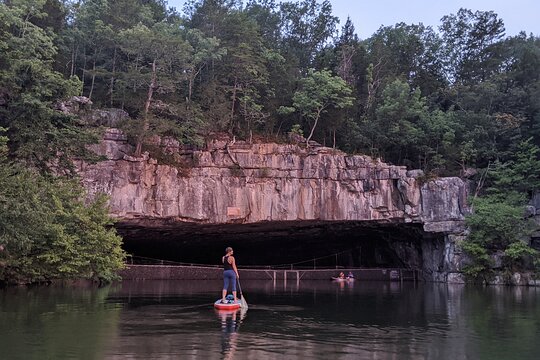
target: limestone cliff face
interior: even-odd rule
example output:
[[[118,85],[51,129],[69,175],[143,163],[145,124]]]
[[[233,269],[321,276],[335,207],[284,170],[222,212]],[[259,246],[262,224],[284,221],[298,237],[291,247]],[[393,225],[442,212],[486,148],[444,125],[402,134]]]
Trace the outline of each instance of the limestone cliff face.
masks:
[[[139,158],[131,157],[132,149],[119,129],[110,128],[106,132],[103,141],[93,149],[108,159],[93,165],[78,161],[77,166],[85,186],[92,195],[101,192],[109,195],[112,215],[123,220],[151,219],[213,224],[308,220],[325,221],[368,221],[422,223],[426,232],[457,233],[464,229],[464,215],[467,211],[467,185],[460,178],[440,178],[424,182],[419,171],[407,171],[405,167],[388,165],[362,155],[348,155],[332,149],[318,146],[309,149],[290,144],[232,142],[227,139],[210,139],[202,149],[187,149],[168,139],[156,139],[152,146],[162,154],[160,162],[147,154]]]

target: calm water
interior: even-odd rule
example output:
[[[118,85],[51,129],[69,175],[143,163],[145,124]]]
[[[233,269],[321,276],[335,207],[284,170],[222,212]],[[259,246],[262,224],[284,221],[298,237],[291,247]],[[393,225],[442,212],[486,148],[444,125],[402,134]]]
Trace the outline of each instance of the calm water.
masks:
[[[250,307],[247,313],[218,313],[210,304],[219,296],[220,282],[161,281],[127,282],[100,289],[89,287],[53,287],[15,288],[0,290],[0,359],[280,359],[540,359],[540,288],[472,287],[431,284],[408,284],[372,282],[349,284],[322,281],[301,283],[243,282],[243,288]]]

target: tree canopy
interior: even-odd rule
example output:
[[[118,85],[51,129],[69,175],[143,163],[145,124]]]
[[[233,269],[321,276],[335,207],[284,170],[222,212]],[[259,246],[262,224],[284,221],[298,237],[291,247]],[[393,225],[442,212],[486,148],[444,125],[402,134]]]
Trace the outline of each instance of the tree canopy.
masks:
[[[368,153],[388,162],[405,165],[442,175],[457,174],[469,167],[481,168],[496,160],[505,161],[512,152],[512,144],[531,137],[531,144],[540,145],[540,108],[537,100],[540,93],[540,39],[535,34],[505,37],[503,19],[493,12],[463,9],[443,17],[437,29],[419,24],[400,23],[382,27],[367,39],[359,39],[349,19],[340,30],[329,1],[302,0],[298,1],[251,0],[244,3],[232,0],[190,0],[181,13],[168,7],[163,0],[20,0],[1,2],[2,6],[0,109],[4,115],[0,124],[8,129],[10,152],[34,162],[47,162],[42,157],[55,151],[68,155],[76,151],[65,138],[85,134],[74,120],[51,111],[51,102],[76,94],[90,97],[96,107],[121,107],[129,113],[133,123],[128,126],[140,153],[145,136],[155,133],[177,137],[180,141],[196,143],[209,132],[222,131],[247,139],[254,133],[272,138],[285,134],[297,123],[312,140],[351,152]],[[297,108],[312,74],[326,74],[334,79],[324,87],[343,81],[352,91],[340,94],[351,101],[347,106],[332,106],[319,123],[301,111],[283,112],[287,108]],[[404,135],[396,140],[392,132]]]

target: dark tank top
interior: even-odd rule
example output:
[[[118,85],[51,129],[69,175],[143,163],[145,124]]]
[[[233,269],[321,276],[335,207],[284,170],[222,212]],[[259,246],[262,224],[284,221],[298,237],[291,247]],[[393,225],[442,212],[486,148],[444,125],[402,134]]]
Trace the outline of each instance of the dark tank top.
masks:
[[[228,260],[229,256],[225,256],[223,260],[224,271],[229,270],[233,270],[233,268],[231,264],[229,264]]]

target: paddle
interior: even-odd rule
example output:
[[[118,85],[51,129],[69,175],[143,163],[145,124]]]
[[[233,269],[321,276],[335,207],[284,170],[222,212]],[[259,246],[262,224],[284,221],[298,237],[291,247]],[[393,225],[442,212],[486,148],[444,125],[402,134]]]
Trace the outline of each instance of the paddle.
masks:
[[[246,310],[248,309],[248,305],[246,300],[245,299],[243,295],[242,289],[241,288],[239,279],[237,277],[237,281],[240,293],[241,299],[241,308]]]

